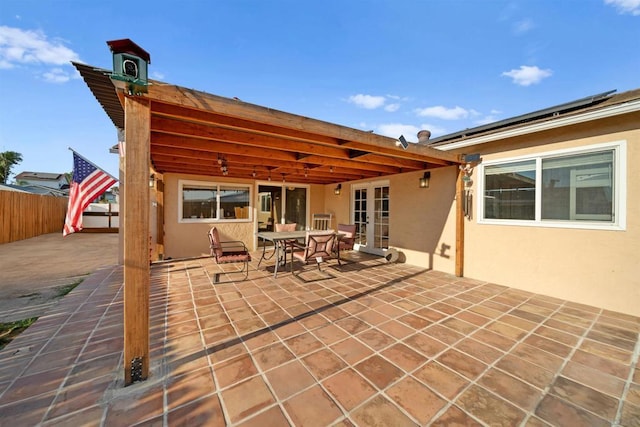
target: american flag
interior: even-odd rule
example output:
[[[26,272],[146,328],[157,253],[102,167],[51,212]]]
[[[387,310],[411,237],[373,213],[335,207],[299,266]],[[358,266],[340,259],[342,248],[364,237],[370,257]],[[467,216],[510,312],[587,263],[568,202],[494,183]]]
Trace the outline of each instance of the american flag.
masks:
[[[70,189],[69,200],[68,207],[63,232],[63,236],[82,230],[82,214],[89,204],[101,195],[108,189],[118,181],[115,178],[95,166],[80,156],[74,150],[73,155],[74,159],[73,178]]]

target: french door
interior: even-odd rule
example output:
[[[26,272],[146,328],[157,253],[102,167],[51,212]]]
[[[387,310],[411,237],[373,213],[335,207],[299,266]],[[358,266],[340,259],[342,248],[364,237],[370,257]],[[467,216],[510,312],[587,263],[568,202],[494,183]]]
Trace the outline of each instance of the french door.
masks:
[[[356,235],[355,246],[358,250],[378,255],[384,255],[385,250],[389,248],[389,185],[388,181],[377,181],[375,182],[352,185],[352,209],[353,221],[356,225]]]

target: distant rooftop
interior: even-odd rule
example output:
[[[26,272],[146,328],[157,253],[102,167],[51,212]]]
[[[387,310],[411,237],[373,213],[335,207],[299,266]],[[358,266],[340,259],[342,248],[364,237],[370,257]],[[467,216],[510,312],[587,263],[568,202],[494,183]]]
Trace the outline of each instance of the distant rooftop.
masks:
[[[15,176],[16,181],[19,180],[30,180],[53,181],[57,181],[66,176],[62,173],[57,173],[35,172],[25,171]]]

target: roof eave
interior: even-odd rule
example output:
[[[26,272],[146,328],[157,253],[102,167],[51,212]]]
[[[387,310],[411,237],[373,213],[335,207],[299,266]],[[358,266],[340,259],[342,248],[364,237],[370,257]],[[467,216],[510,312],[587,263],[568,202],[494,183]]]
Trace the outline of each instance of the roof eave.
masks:
[[[558,128],[586,122],[640,111],[640,99],[636,99],[625,103],[577,114],[536,123],[489,134],[477,137],[474,137],[451,143],[433,147],[440,150],[449,151],[459,149],[514,137]]]

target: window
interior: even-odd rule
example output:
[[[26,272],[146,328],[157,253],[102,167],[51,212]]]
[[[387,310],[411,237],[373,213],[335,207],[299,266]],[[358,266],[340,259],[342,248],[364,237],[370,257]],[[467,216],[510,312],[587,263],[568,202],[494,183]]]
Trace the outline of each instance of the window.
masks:
[[[260,212],[263,213],[270,213],[272,208],[271,199],[271,193],[260,193]]]
[[[510,219],[531,220],[535,219],[535,194],[536,172],[535,159],[522,162],[518,162],[487,166],[485,170],[485,218],[500,219]]]
[[[180,222],[198,222],[204,220],[227,220],[250,219],[250,189],[249,185],[225,184],[217,184],[198,181],[179,181],[180,193]]]
[[[610,228],[625,229],[625,180],[626,146],[624,142],[587,147],[580,150],[572,149],[503,161],[489,162],[480,166],[479,171],[482,177],[479,190],[483,195],[479,208],[481,223],[503,223],[559,227]]]

